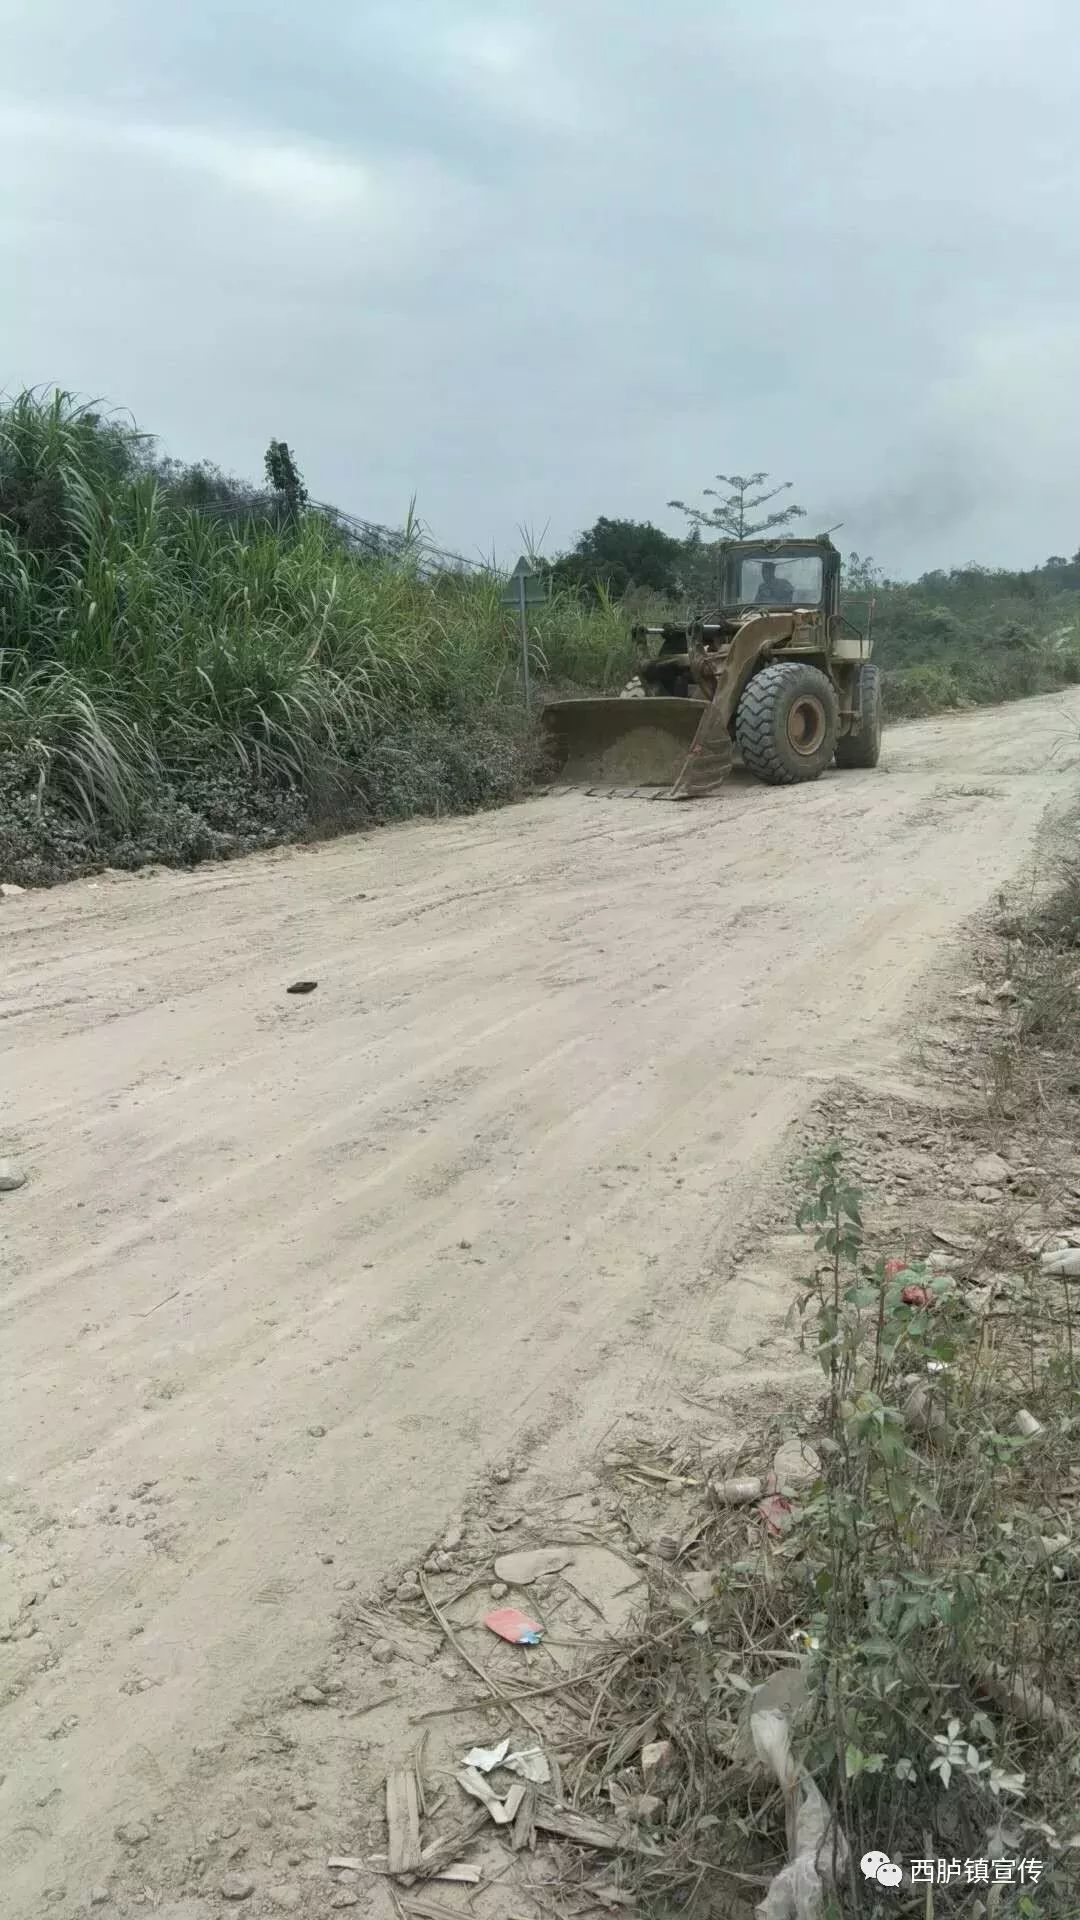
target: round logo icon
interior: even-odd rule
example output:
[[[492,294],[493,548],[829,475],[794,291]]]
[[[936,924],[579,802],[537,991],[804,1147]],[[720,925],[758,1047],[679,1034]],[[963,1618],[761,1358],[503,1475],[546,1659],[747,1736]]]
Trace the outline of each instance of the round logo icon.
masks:
[[[871,1850],[863,1855],[860,1864],[864,1877],[873,1881],[877,1881],[881,1869],[892,1865],[889,1856],[880,1850]]]

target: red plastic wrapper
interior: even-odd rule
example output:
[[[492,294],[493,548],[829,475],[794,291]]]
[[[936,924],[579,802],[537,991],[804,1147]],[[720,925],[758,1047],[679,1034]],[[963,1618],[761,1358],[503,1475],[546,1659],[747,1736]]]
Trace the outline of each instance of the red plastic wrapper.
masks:
[[[499,1608],[484,1616],[484,1625],[505,1641],[517,1645],[535,1645],[539,1643],[543,1630],[539,1624],[531,1620],[516,1608]]]

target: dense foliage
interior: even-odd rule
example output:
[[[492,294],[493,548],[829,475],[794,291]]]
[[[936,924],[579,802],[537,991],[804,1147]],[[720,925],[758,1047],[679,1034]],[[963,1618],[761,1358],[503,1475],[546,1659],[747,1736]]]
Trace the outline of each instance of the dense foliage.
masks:
[[[846,608],[857,623],[865,626],[872,598],[875,656],[885,671],[888,708],[893,717],[916,716],[972,704],[993,703],[1049,691],[1080,682],[1080,555],[1072,562],[1054,560],[1025,572],[969,566],[929,573],[912,583],[893,583],[875,579],[873,565],[854,558],[847,570]]]
[[[649,523],[601,516],[592,527],[580,535],[571,550],[557,560],[552,570],[556,586],[576,589],[588,596],[600,587],[617,599],[638,588],[673,597],[678,594],[685,544]]]
[[[189,860],[245,848],[300,830],[496,804],[521,792],[533,769],[534,746],[519,696],[519,643],[514,616],[499,605],[501,581],[493,572],[431,571],[409,539],[389,558],[354,553],[331,516],[297,510],[296,489],[279,456],[275,490],[257,498],[212,467],[183,468],[156,460],[153,445],[131,428],[76,404],[69,396],[22,394],[0,408],[0,874],[33,881],[100,863],[135,865],[151,858]],[[560,593],[533,621],[534,669],[540,678],[585,686],[618,684],[632,660],[626,623],[607,597]]]

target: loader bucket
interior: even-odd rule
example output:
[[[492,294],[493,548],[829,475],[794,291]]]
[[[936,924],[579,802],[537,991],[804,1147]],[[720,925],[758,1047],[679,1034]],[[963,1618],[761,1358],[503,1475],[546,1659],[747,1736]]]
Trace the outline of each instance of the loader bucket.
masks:
[[[653,798],[691,798],[714,792],[731,769],[731,743],[714,707],[697,700],[671,697],[641,699],[595,698],[551,702],[543,709],[541,720],[549,764],[557,784],[601,790],[641,791]]]

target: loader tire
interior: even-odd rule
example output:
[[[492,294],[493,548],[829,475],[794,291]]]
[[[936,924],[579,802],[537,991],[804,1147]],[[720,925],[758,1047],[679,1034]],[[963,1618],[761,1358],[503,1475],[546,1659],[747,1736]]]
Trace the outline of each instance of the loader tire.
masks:
[[[838,700],[832,681],[818,669],[798,662],[782,661],[767,665],[751,679],[740,698],[736,718],[736,740],[745,766],[755,777],[768,784],[780,785],[815,780],[831,763],[837,746]]]
[[[862,664],[859,669],[857,679],[858,704],[861,717],[860,732],[840,739],[836,748],[836,765],[842,769],[875,768],[880,758],[882,728],[881,670],[873,664]]]

